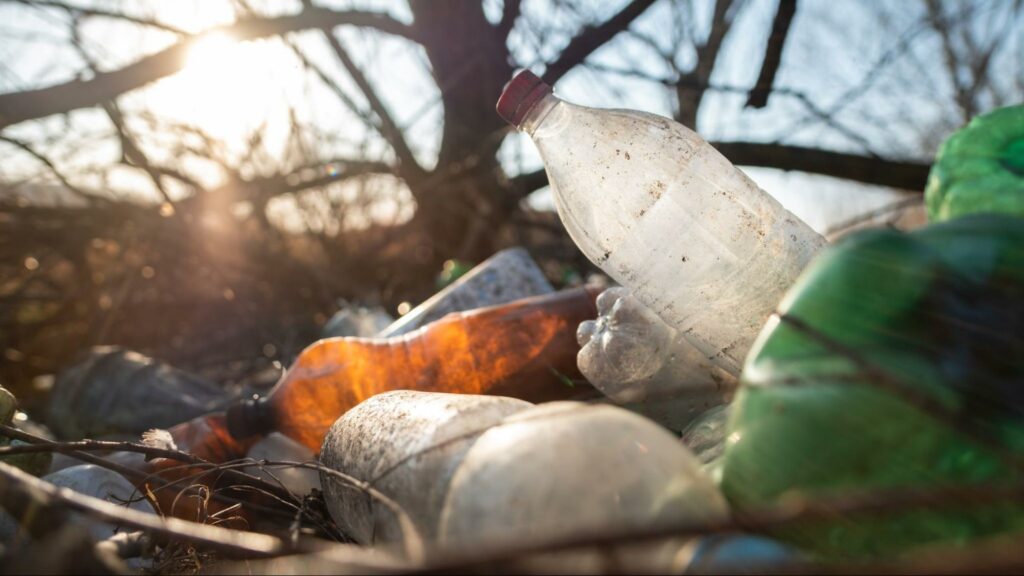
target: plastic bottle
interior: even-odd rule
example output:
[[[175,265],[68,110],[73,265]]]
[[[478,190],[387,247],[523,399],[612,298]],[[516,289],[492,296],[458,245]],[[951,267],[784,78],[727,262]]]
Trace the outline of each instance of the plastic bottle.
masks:
[[[731,363],[736,372],[759,330],[793,280],[824,243],[824,239],[779,204],[698,135],[670,119],[637,111],[592,109],[556,99],[548,85],[526,70],[511,79],[496,106],[500,116],[533,138],[545,165],[557,209],[571,237],[587,257],[679,332],[690,338],[708,358]]]
[[[380,332],[381,337],[392,337],[408,333],[449,313],[502,304],[529,297],[552,293],[553,289],[541,270],[524,248],[508,248],[498,252],[463,275],[456,281],[441,290]]]
[[[59,375],[51,395],[48,425],[60,439],[94,438],[111,435],[133,437],[151,428],[172,426],[193,417],[223,409],[230,403],[230,396],[214,383],[138,353],[115,347],[93,347],[83,359]]]
[[[377,395],[358,405],[337,420],[324,440],[320,458],[325,465],[368,483],[392,499],[408,514],[420,538],[434,541],[444,500],[452,476],[477,437],[508,415],[533,407],[531,403],[507,397],[406,391],[395,391]],[[321,474],[321,481],[329,511],[341,530],[364,545],[402,542],[403,535],[400,523],[392,511],[357,488],[342,483],[326,474]]]
[[[441,544],[460,547],[487,547],[522,538],[532,542],[566,539],[577,535],[646,528],[670,521],[723,521],[728,515],[727,503],[709,478],[701,471],[699,462],[672,434],[647,419],[615,406],[554,401],[515,413],[485,432],[470,448],[451,481],[441,517],[439,537]],[[668,572],[685,539],[672,538],[641,547],[626,545],[563,554],[546,569],[575,572],[606,562],[644,572]]]
[[[738,384],[738,373],[732,372],[729,365],[720,366],[701,353],[687,337],[669,326],[636,299],[625,288],[613,287],[603,292],[597,299],[598,318],[580,323],[576,336],[581,347],[577,359],[579,369],[589,382],[615,402],[655,420],[668,428],[679,431],[705,410],[729,402]]]
[[[119,504],[124,503],[127,507],[140,512],[154,513],[153,508],[127,480],[117,473],[101,467],[89,464],[80,464],[44,476],[43,479],[59,487],[66,488],[82,494]],[[75,514],[74,520],[86,528],[96,540],[102,540],[111,536],[117,532],[119,526],[115,524]],[[0,541],[13,537],[17,532],[17,521],[6,513],[0,512]]]
[[[363,400],[382,392],[401,389],[512,396],[532,401],[564,399],[580,391],[572,386],[572,379],[578,375],[575,358],[578,349],[573,330],[581,322],[596,316],[594,290],[579,288],[492,307],[451,314],[415,332],[396,338],[375,340],[352,338],[322,340],[307,348],[266,398],[235,404],[227,411],[227,421],[236,440],[277,430],[313,450],[319,450],[326,432],[338,417]]]

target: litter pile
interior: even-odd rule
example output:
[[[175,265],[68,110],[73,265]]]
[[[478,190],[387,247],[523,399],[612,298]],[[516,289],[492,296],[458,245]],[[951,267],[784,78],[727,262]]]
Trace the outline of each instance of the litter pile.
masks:
[[[46,427],[15,411],[15,398],[0,387],[0,529],[5,570],[262,572],[271,573],[441,571],[709,573],[871,570],[961,572],[1024,569],[1024,557],[1016,543],[1024,524],[1024,107],[1005,108],[977,119],[943,146],[925,195],[932,224],[910,232],[868,229],[829,245],[688,128],[652,114],[583,108],[561,101],[537,77],[524,71],[508,83],[497,112],[534,140],[544,160],[560,215],[576,244],[617,286],[590,285],[556,291],[524,249],[506,249],[471,270],[447,271],[456,280],[395,322],[382,311],[352,306],[327,324],[324,338],[304,350],[270,391],[252,387],[230,394],[220,386],[130,351],[94,348],[56,380]]]

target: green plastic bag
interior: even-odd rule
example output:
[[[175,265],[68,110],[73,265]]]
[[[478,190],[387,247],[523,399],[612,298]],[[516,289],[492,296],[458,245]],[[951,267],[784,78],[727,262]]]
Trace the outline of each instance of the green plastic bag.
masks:
[[[973,119],[968,126],[953,134],[942,146],[931,171],[925,193],[927,211],[931,221],[938,222],[968,214],[994,212],[1024,216],[1024,104],[1000,109]]]
[[[781,303],[778,315],[767,324],[747,359],[733,411],[722,468],[722,489],[738,512],[784,502],[788,497],[837,497],[876,490],[1022,481],[1024,467],[1014,467],[977,437],[993,438],[1024,461],[1024,219],[989,213],[968,216],[908,233],[876,229],[853,235],[830,248],[811,264]],[[962,543],[984,535],[1024,528],[1024,507],[1000,506],[934,508],[888,517],[853,517],[791,526],[775,536],[821,554],[864,558],[896,554],[916,545],[935,542]]]

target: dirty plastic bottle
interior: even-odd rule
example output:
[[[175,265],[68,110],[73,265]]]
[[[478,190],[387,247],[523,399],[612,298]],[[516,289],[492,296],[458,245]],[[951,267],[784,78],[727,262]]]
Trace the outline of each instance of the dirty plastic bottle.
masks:
[[[60,487],[69,489],[82,494],[118,504],[122,504],[136,511],[154,513],[153,508],[127,480],[117,473],[102,467],[89,464],[80,464],[46,475],[42,479]],[[116,524],[82,516],[76,514],[74,521],[84,526],[97,541],[109,538],[117,532],[118,528]],[[0,540],[10,539],[18,531],[18,522],[6,513],[0,512]]]
[[[237,440],[277,430],[313,450],[319,450],[325,434],[337,418],[358,403],[381,392],[399,389],[513,396],[532,401],[566,399],[582,391],[572,385],[577,373],[575,358],[578,349],[573,332],[578,323],[596,316],[594,289],[580,288],[467,312],[451,314],[415,332],[400,337],[375,340],[352,338],[322,340],[306,348],[267,397],[234,404],[226,413],[231,433]]]
[[[703,355],[686,336],[669,326],[622,287],[613,287],[601,293],[597,300],[598,318],[580,323],[576,336],[581,347],[577,359],[579,369],[591,384],[616,403],[637,411],[673,430],[681,430],[697,416],[712,407],[726,403],[730,400],[738,384],[738,373],[731,371],[730,364],[721,365]]]
[[[392,337],[408,333],[426,324],[442,318],[446,314],[506,303],[520,299],[555,292],[536,263],[525,249],[516,247],[501,250],[404,315],[379,333],[383,337]]]
[[[51,395],[48,425],[60,439],[109,436],[133,437],[151,428],[171,426],[197,416],[225,408],[230,403],[231,397],[216,384],[138,353],[116,347],[93,347],[83,359],[59,375]]]
[[[408,391],[403,390],[380,394],[361,403],[336,421],[325,438],[320,459],[326,466],[368,483],[392,499],[408,513],[419,537],[430,541],[436,539],[438,522],[451,478],[466,453],[480,435],[509,415],[532,407],[531,403],[507,397]],[[402,542],[403,535],[399,520],[391,510],[364,492],[323,473],[321,479],[329,512],[341,530],[364,545]]]
[[[608,405],[592,405],[575,402],[552,402],[515,413],[487,431],[472,445],[452,479],[440,520],[439,542],[449,546],[489,546],[524,538],[532,542],[564,539],[583,534],[648,528],[666,522],[724,521],[728,514],[727,504],[715,485],[702,472],[699,461],[673,435],[651,421],[626,410]],[[684,540],[671,538],[651,547],[612,547],[567,554],[559,562],[569,570],[576,570],[613,555],[618,566],[632,566],[634,554],[644,554],[642,571],[667,571]],[[662,566],[651,566],[654,558]]]
[[[549,86],[528,71],[522,71],[506,86],[497,105],[498,114],[533,139],[544,162],[558,212],[571,237],[587,257],[674,328],[693,340],[707,357],[731,363],[737,372],[757,333],[785,291],[826,241],[764,191],[693,131],[670,119],[638,111],[593,109],[571,104],[554,97]]]

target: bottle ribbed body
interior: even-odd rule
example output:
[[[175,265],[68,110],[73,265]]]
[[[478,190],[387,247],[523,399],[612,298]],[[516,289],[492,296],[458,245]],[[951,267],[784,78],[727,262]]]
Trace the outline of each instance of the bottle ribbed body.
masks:
[[[272,427],[317,452],[325,435],[336,419],[360,402],[379,393],[394,390],[410,390],[511,396],[533,402],[572,397],[580,391],[570,383],[579,378],[575,360],[579,348],[574,335],[578,323],[596,317],[595,291],[583,288],[520,300],[513,303],[450,315],[407,335],[386,339],[337,338],[322,340],[306,349],[268,398]]]
[[[721,365],[733,365],[737,372],[758,331],[798,274],[824,244],[824,239],[783,207],[695,133],[670,119],[640,112],[583,108],[548,96],[537,105],[522,127],[532,136],[545,163],[558,211],[571,237],[588,258],[680,332],[693,339],[703,353]]]

